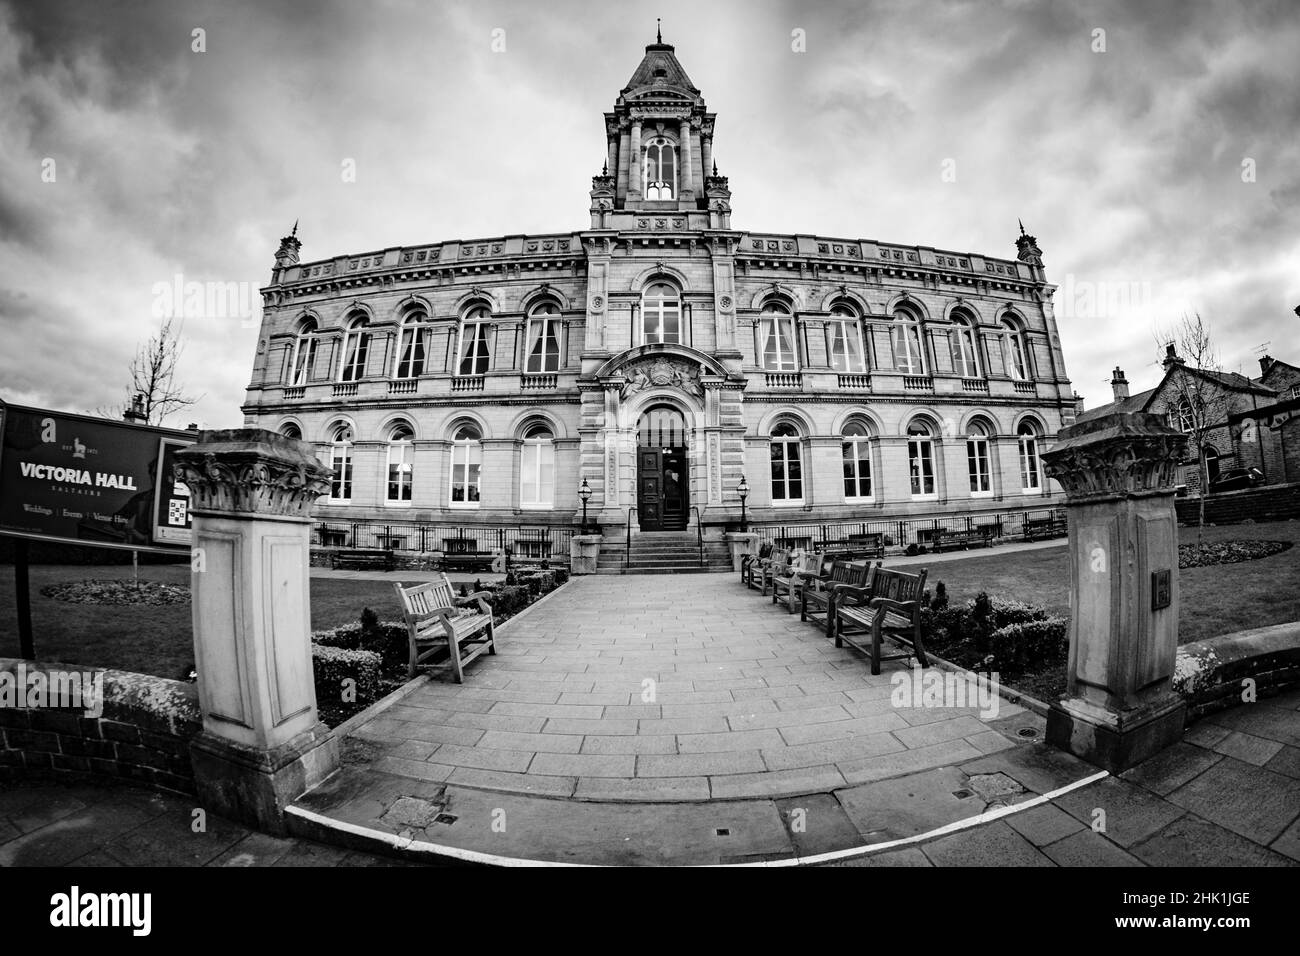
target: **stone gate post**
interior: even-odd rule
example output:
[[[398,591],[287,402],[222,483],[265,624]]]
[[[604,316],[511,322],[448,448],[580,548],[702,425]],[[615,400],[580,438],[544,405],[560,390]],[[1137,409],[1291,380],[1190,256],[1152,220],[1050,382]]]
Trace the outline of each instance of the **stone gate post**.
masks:
[[[190,745],[197,794],[206,808],[273,833],[283,832],[284,807],[332,772],[338,765],[338,742],[317,717],[309,633],[310,511],[315,498],[328,491],[330,472],[311,453],[310,446],[263,429],[247,428],[202,432],[198,443],[176,454],[176,477],[190,487],[193,522],[192,595],[193,631],[203,729]]]
[[[1172,689],[1178,630],[1178,539],[1173,482],[1174,469],[1187,438],[1165,425],[1159,417],[1144,413],[1117,413],[1063,428],[1056,444],[1042,455],[1047,474],[1060,482],[1067,492],[1071,588],[1071,620],[1066,694],[1048,711],[1047,740],[1115,773],[1132,766],[1181,738],[1186,704]]]

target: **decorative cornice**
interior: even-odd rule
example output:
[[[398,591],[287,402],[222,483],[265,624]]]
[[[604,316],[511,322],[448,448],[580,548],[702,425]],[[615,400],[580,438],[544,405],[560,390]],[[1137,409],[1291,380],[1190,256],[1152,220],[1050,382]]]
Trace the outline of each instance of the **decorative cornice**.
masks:
[[[196,512],[266,515],[309,518],[315,500],[329,491],[332,472],[313,456],[307,443],[289,439],[267,429],[241,428],[201,432],[198,443],[178,452],[175,457],[175,477],[186,484],[191,494],[191,509]]]
[[[1057,443],[1041,454],[1046,474],[1062,484],[1070,501],[1133,497],[1173,493],[1176,465],[1184,455],[1187,437],[1164,424],[1159,416],[1139,412],[1113,414],[1066,427],[1059,432]]]

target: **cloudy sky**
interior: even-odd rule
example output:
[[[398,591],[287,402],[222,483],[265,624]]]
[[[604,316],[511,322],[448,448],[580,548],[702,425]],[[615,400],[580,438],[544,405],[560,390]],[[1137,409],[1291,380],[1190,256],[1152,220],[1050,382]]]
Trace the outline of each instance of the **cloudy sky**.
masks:
[[[714,154],[732,186],[735,228],[873,239],[1013,257],[1018,217],[1039,239],[1056,298],[1068,372],[1090,406],[1109,400],[1109,369],[1120,363],[1137,390],[1158,379],[1156,330],[1195,310],[1212,323],[1223,368],[1257,375],[1259,347],[1300,363],[1300,89],[1296,82],[1300,11],[1292,0],[1272,2],[754,2],[485,2],[0,0],[0,399],[82,411],[120,402],[132,353],[155,330],[158,287],[175,281],[266,283],[277,243],[297,218],[307,260],[407,243],[585,228],[589,185],[605,154],[602,118],[653,38],[655,16],[718,120]],[[179,378],[199,402],[167,423],[237,426],[256,343],[256,322],[236,314],[187,319]],[[204,29],[206,52],[194,52],[194,29]],[[355,182],[344,182],[345,161],[355,162]]]

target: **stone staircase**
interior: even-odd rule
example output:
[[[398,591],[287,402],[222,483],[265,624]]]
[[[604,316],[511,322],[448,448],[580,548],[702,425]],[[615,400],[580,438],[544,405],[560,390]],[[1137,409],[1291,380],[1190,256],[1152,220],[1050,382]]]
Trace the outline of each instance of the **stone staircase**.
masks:
[[[683,531],[639,532],[634,530],[631,540],[631,561],[625,562],[626,554],[623,540],[611,542],[607,538],[602,547],[597,566],[597,574],[650,574],[715,572],[731,570],[730,553],[725,541],[704,541],[704,567],[700,563],[700,553],[695,530],[688,529]]]

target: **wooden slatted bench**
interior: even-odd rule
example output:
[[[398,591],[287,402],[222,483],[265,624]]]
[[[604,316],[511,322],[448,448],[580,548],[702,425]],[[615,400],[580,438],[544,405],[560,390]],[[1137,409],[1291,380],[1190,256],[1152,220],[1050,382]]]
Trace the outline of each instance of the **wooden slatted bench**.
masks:
[[[494,554],[480,551],[478,541],[473,538],[459,538],[443,538],[443,553],[439,565],[444,569],[459,569],[468,571],[491,570]]]
[[[338,569],[344,565],[349,565],[359,569],[378,568],[390,572],[393,568],[394,558],[392,550],[380,549],[350,549],[333,552],[331,558],[331,568]]]
[[[920,609],[927,571],[913,573],[880,568],[875,571],[870,588],[841,587],[836,590],[832,632],[837,648],[846,642],[869,657],[873,676],[881,673],[881,662],[915,656],[922,666],[929,666],[922,640]],[[888,636],[904,645],[907,649],[903,654],[881,655],[881,645],[883,636]]]
[[[803,590],[809,580],[815,580],[821,573],[822,558],[820,554],[807,552],[798,556],[783,570],[774,575],[772,581],[772,600],[774,605],[781,603],[785,605],[788,613],[792,613],[799,604],[798,594]]]
[[[759,569],[759,582],[761,595],[766,597],[777,575],[786,573],[797,552],[793,550],[785,550],[777,549],[772,552],[771,558],[767,564]]]
[[[743,585],[750,586],[751,566],[769,560],[774,546],[770,543],[763,543],[756,554],[745,554],[741,556],[740,569],[740,580]]]
[[[750,561],[745,569],[743,580],[747,587],[751,589],[761,588],[766,594],[766,577],[774,562],[783,567],[788,561],[789,551],[782,549],[772,548],[766,557]]]
[[[443,572],[440,579],[408,588],[399,583],[395,584],[408,632],[410,649],[408,671],[408,679],[415,677],[417,667],[444,649],[448,659],[427,665],[434,668],[450,668],[456,683],[463,683],[465,666],[485,651],[495,655],[493,611],[484,599],[489,592],[479,592],[463,597],[457,597],[447,576]]]
[[[932,533],[932,549],[937,552],[949,549],[967,549],[973,547],[991,547],[994,542],[994,527],[989,524],[968,529],[953,530],[944,528],[934,529]]]
[[[1065,515],[1060,513],[1055,513],[1051,517],[1031,519],[1026,516],[1023,521],[1023,533],[1025,541],[1032,541],[1039,537],[1050,538],[1065,536],[1068,532],[1068,521]]]
[[[878,560],[874,566],[869,561],[835,561],[829,571],[800,590],[800,621],[821,620],[828,637],[831,636],[832,618],[836,590],[843,585],[870,589],[873,573],[882,564]]]

